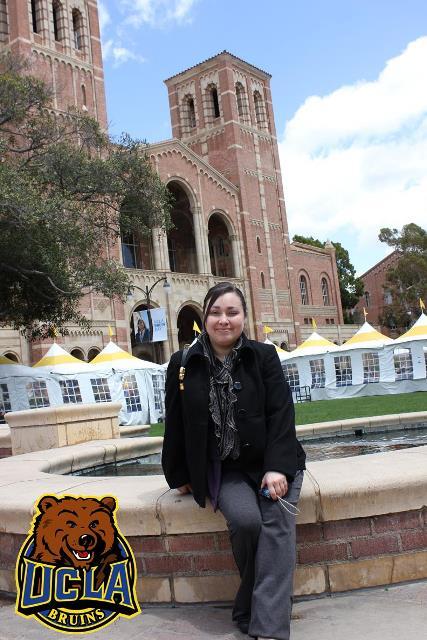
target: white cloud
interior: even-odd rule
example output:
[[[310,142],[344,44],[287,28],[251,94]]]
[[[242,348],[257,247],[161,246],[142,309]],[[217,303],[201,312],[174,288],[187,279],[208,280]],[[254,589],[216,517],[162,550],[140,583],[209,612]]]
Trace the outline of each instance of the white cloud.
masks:
[[[198,0],[120,0],[120,5],[127,15],[126,22],[138,27],[145,23],[155,27],[160,27],[170,23],[183,23],[191,21],[191,10]]]
[[[113,67],[116,68],[127,62],[132,61],[142,63],[146,60],[141,56],[133,52],[129,49],[120,45],[120,44],[115,43],[113,39],[110,39],[103,43],[103,56],[104,60],[113,60]]]
[[[105,31],[106,27],[110,24],[111,20],[111,18],[106,6],[105,5],[101,0],[98,0],[98,14],[101,33],[102,35]]]
[[[342,87],[327,96],[310,96],[286,125],[283,141],[279,144],[290,232],[327,238],[339,241],[343,238],[355,265],[363,271],[390,250],[377,241],[378,230],[384,226],[401,228],[404,223],[415,222],[425,227],[427,218],[427,84],[425,80],[425,62],[427,58],[427,36],[410,43],[400,55],[388,61],[376,80]]]

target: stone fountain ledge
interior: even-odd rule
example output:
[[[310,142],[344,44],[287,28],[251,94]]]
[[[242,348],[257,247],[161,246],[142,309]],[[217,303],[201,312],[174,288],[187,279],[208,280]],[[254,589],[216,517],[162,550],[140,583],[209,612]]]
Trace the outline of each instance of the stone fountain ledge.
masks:
[[[329,421],[296,426],[297,435],[305,439],[314,438],[321,436],[343,435],[352,434],[358,429],[362,429],[366,432],[371,432],[381,430],[385,430],[390,431],[404,429],[410,429],[420,425],[427,426],[427,411],[423,412],[415,412],[356,418],[334,421]],[[120,437],[129,437],[138,436],[149,432],[150,425],[133,425],[129,426],[119,426]],[[6,424],[0,426],[0,450],[11,450],[11,442],[10,427]]]
[[[346,435],[354,434],[355,430],[361,429],[365,432],[385,431],[391,431],[405,429],[410,429],[419,426],[427,426],[427,411],[414,412],[366,417],[362,417],[302,425],[296,426],[297,435],[305,439],[314,438],[318,438],[323,436]]]
[[[111,494],[117,497],[119,505],[118,522],[134,551],[138,567],[138,593],[142,602],[191,602],[232,600],[239,581],[232,556],[224,519],[220,513],[197,507],[192,498],[169,490],[163,476],[115,477],[85,477],[60,475],[84,468],[130,458],[160,450],[162,438],[136,438],[94,441],[47,451],[40,451],[0,460],[0,590],[14,592],[14,566],[19,548],[28,530],[37,500],[44,493],[104,496]],[[412,449],[311,463],[303,484],[298,521],[298,562],[295,588],[297,596],[337,592],[427,578],[427,446]]]

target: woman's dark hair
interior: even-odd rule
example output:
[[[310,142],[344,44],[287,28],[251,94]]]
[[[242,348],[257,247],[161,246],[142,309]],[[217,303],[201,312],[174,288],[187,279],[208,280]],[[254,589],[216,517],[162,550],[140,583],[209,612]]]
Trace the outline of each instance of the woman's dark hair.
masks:
[[[222,282],[217,284],[210,288],[205,297],[203,305],[203,324],[205,325],[206,318],[209,314],[211,308],[218,298],[223,295],[227,293],[233,293],[237,294],[241,301],[245,317],[247,316],[247,308],[246,301],[243,294],[240,289],[233,284],[229,282]]]

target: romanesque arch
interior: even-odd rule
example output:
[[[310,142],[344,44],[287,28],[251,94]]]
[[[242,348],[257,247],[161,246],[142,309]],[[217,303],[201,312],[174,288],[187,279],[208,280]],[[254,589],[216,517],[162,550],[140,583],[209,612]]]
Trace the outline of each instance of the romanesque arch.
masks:
[[[195,322],[201,331],[202,329],[202,311],[196,303],[189,302],[183,304],[177,315],[177,325],[179,349],[183,348],[187,344],[191,344],[191,343],[197,335],[194,329],[194,324]]]
[[[210,259],[211,271],[213,275],[223,277],[232,278],[236,277],[236,269],[234,263],[232,247],[232,239],[234,235],[231,224],[224,214],[215,211],[210,217],[208,223],[208,236]]]
[[[177,180],[175,179],[166,184],[173,197],[173,205],[171,213],[171,219],[174,226],[168,233],[168,246],[170,269],[173,272],[186,273],[198,273],[194,225],[193,216],[194,202],[190,188]]]

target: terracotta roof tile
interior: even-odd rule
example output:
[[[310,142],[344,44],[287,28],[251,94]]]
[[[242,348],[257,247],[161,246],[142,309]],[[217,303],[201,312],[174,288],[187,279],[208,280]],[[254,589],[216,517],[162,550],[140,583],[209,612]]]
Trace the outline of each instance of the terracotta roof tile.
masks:
[[[257,71],[259,71],[271,78],[271,74],[255,66],[227,51],[228,50],[224,50],[219,53],[204,60],[166,79],[164,82],[167,82],[172,79],[184,74],[192,69],[194,69],[203,64],[220,56],[224,54],[228,54],[229,55],[236,60],[245,64],[251,67]]]

